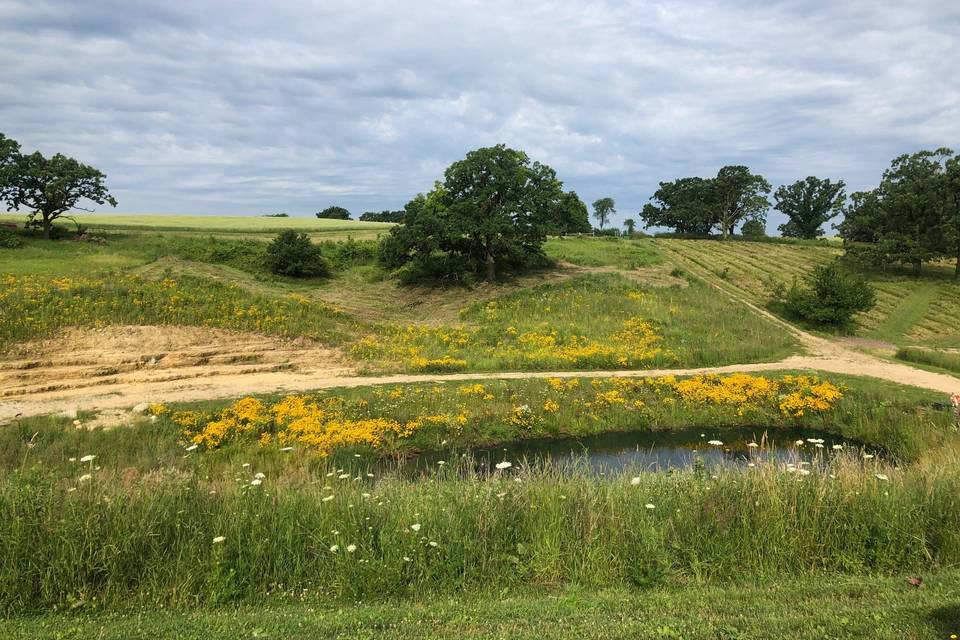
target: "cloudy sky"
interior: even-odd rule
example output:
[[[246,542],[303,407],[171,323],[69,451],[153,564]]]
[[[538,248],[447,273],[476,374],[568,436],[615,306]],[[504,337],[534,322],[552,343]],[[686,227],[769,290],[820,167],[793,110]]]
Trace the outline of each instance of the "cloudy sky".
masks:
[[[620,219],[636,214],[661,181],[687,175],[713,175],[723,164],[747,164],[776,184],[812,175],[845,179],[852,190],[874,185],[894,155],[936,146],[960,147],[960,3],[948,1],[804,0],[777,2],[637,1],[559,2],[503,0],[252,2],[210,0],[0,0],[0,130],[30,149],[71,154],[105,171],[123,212],[220,214],[311,213],[334,203],[358,212],[400,207],[418,191],[427,190],[449,164],[473,148],[504,142],[555,168],[562,180],[588,202],[607,195],[616,198]]]

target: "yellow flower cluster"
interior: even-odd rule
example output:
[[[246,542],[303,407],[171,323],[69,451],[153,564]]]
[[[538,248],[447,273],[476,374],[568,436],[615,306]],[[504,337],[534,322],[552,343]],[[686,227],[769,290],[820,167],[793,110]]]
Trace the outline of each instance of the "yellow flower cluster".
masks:
[[[622,390],[652,389],[667,401],[673,396],[686,404],[723,406],[736,408],[741,415],[746,410],[774,408],[783,414],[799,418],[810,412],[822,412],[831,409],[844,395],[838,386],[814,376],[800,376],[786,375],[778,379],[739,373],[722,376],[713,374],[678,380],[672,376],[631,379],[627,378],[616,378],[611,381],[615,387]],[[596,402],[604,402],[608,393],[597,393]]]
[[[410,363],[410,367],[416,371],[427,372],[446,372],[463,370],[468,365],[466,360],[454,358],[448,355],[439,358],[431,359],[419,356],[411,358]]]
[[[270,406],[254,398],[244,398],[210,417],[195,411],[177,413],[172,416],[173,422],[184,428],[184,433],[192,443],[211,449],[248,436],[255,438],[262,446],[275,442],[281,446],[297,444],[311,449],[321,455],[327,455],[337,447],[363,445],[378,449],[394,439],[408,437],[425,424],[446,424],[452,421],[445,415],[427,415],[405,423],[387,417],[357,418],[347,416],[345,402],[336,396],[318,400],[305,396],[291,395]]]

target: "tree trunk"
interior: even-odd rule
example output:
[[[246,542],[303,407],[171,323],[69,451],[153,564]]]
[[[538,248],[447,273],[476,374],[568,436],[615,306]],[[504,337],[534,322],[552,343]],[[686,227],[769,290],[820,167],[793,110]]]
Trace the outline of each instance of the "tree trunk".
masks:
[[[42,219],[43,235],[44,239],[48,240],[50,239],[51,231],[52,224],[49,218],[45,215],[43,215]]]
[[[495,261],[491,247],[487,244],[485,259],[485,279],[489,282],[493,282],[496,278]]]
[[[960,239],[958,239],[956,250],[956,260],[954,278],[956,280],[960,280]]]

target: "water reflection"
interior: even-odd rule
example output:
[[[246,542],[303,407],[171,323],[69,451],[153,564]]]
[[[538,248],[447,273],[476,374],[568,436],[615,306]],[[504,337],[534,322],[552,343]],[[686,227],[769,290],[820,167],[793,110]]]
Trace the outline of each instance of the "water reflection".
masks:
[[[746,467],[764,462],[791,463],[800,466],[828,458],[848,448],[860,450],[859,444],[828,433],[806,429],[773,429],[769,430],[734,428],[730,429],[667,431],[658,432],[638,431],[605,434],[582,438],[524,440],[499,447],[473,449],[468,452],[452,450],[425,453],[404,462],[405,472],[421,473],[444,463],[454,463],[463,456],[471,457],[479,470],[494,471],[496,463],[525,461],[529,464],[549,463],[555,467],[576,467],[596,474],[615,473],[624,470],[640,470],[661,471],[685,469],[701,463],[704,467]]]

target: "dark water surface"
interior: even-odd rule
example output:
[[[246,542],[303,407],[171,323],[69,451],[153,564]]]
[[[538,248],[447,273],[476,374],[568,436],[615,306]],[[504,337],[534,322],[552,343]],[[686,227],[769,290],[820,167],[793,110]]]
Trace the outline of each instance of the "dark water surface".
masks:
[[[745,467],[763,462],[794,463],[818,463],[846,450],[861,451],[861,445],[832,434],[808,429],[787,429],[728,428],[707,430],[695,429],[672,431],[635,431],[605,434],[580,438],[545,439],[525,440],[489,448],[476,448],[469,451],[436,451],[424,453],[402,463],[405,472],[420,473],[445,464],[457,464],[461,457],[470,455],[478,469],[495,470],[497,463],[508,462],[512,465],[548,463],[555,467],[575,467],[599,474],[635,470],[661,471],[690,468],[699,463],[707,467]],[[722,445],[709,443],[718,440]]]

